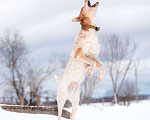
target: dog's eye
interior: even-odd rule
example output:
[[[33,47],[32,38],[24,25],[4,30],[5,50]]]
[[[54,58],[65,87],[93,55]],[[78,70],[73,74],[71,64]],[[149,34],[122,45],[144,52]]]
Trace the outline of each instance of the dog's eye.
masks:
[[[82,20],[82,18],[80,17],[78,17],[78,20]]]
[[[80,20],[79,16],[77,19],[78,20]]]

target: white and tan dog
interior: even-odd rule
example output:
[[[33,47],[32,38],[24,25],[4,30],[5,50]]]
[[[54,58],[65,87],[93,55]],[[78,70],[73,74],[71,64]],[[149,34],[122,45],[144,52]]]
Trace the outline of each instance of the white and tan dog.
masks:
[[[99,75],[98,78],[99,82],[101,82],[103,77],[104,72],[104,68],[102,64],[99,63],[96,59],[100,51],[100,45],[98,42],[97,32],[98,28],[94,26],[96,26],[96,12],[99,5],[98,1],[97,3],[95,3],[92,7],[89,0],[85,0],[84,6],[81,10],[79,16],[74,18],[72,21],[75,22],[80,22],[82,28],[77,37],[76,38],[72,52],[70,58],[63,75],[60,79],[57,75],[53,75],[58,82],[59,86],[57,94],[58,112],[58,120],[62,119],[61,118],[62,110],[66,99],[69,99],[72,104],[72,107],[71,120],[75,120],[75,113],[76,113],[79,102],[80,97],[80,84],[84,79],[86,71],[89,69],[88,73],[89,77],[91,77],[94,71],[95,67],[99,67],[100,69]]]

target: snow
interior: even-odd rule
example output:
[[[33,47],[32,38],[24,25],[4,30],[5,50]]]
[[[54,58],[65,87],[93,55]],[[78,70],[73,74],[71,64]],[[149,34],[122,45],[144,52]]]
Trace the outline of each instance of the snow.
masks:
[[[2,110],[1,106],[0,109],[0,120],[57,120],[57,116],[42,114],[35,114],[21,113],[10,112],[8,111]],[[62,118],[62,120],[68,120],[63,118]]]
[[[150,113],[149,115],[150,107],[150,101],[146,100],[145,101],[141,101],[138,103],[133,103],[129,106],[121,106],[119,105],[111,106],[110,103],[105,103],[105,105],[103,105],[100,103],[92,104],[89,106],[85,105],[79,106],[78,110],[76,114],[76,120],[143,120],[150,120]],[[0,107],[0,120],[44,120],[57,120],[57,116],[42,114],[36,114],[20,113],[10,112],[3,110]],[[68,119],[62,118],[62,120],[66,120]],[[71,108],[69,108],[68,111],[71,111]]]

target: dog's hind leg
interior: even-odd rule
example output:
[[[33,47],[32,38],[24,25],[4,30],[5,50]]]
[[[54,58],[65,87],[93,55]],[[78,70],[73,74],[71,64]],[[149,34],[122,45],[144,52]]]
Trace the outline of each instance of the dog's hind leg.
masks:
[[[58,112],[58,120],[61,120],[62,110],[68,95],[67,89],[65,87],[65,90],[63,86],[63,88],[61,87],[59,87],[58,90],[57,94],[57,98]]]
[[[80,96],[80,87],[78,86],[75,90],[70,101],[71,101],[72,105],[72,111],[71,116],[71,120],[75,120],[75,115],[79,104]]]

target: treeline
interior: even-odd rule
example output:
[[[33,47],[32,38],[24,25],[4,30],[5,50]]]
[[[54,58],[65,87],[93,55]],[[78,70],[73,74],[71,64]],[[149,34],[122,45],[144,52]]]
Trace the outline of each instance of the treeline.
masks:
[[[10,96],[17,97],[19,101],[22,97],[24,100],[24,104],[27,105],[31,105],[35,104],[37,96],[44,95],[50,96],[51,93],[51,97],[56,97],[55,93],[51,92],[50,89],[45,89],[45,86],[42,84],[47,80],[51,80],[51,78],[54,72],[60,68],[58,67],[63,67],[57,64],[61,63],[65,64],[63,61],[65,58],[62,59],[61,57],[57,60],[54,59],[54,57],[58,57],[56,55],[49,58],[49,62],[45,65],[41,63],[37,63],[38,59],[37,57],[34,61],[33,59],[29,57],[30,52],[28,50],[25,41],[19,32],[7,30],[4,35],[0,38],[0,60],[1,66],[0,71],[1,85],[5,85],[5,89],[4,94],[9,94]]]
[[[69,56],[65,54],[52,53],[48,59],[49,62],[45,65],[37,62],[38,58],[34,60],[29,56],[30,52],[28,50],[24,39],[22,35],[17,32],[7,30],[0,40],[0,61],[1,65],[0,72],[1,81],[0,85],[5,85],[6,89],[4,92],[9,94],[12,96],[17,97],[19,101],[22,97],[24,100],[24,105],[31,105],[35,104],[37,96],[45,95],[50,96],[56,98],[56,92],[53,92],[49,89],[45,89],[44,82],[47,80],[52,80],[53,75],[56,71],[61,76],[65,68],[69,58]],[[135,58],[135,54],[137,49],[136,44],[127,36],[123,37],[116,34],[107,34],[100,37],[101,51],[98,57],[99,60],[104,64],[105,68],[105,75],[103,80],[109,79],[112,83],[114,97],[113,98],[113,103],[118,103],[118,98],[120,97],[131,96],[136,95],[136,99],[138,102],[138,86],[137,82],[138,78],[137,76],[138,74],[139,58]],[[84,80],[81,86],[81,93],[80,97],[81,101],[84,100],[89,104],[92,97],[95,89],[102,89],[102,85],[100,88],[97,78],[98,74],[96,71],[91,79],[86,75]],[[129,72],[133,74],[135,80],[131,80],[129,77]]]

